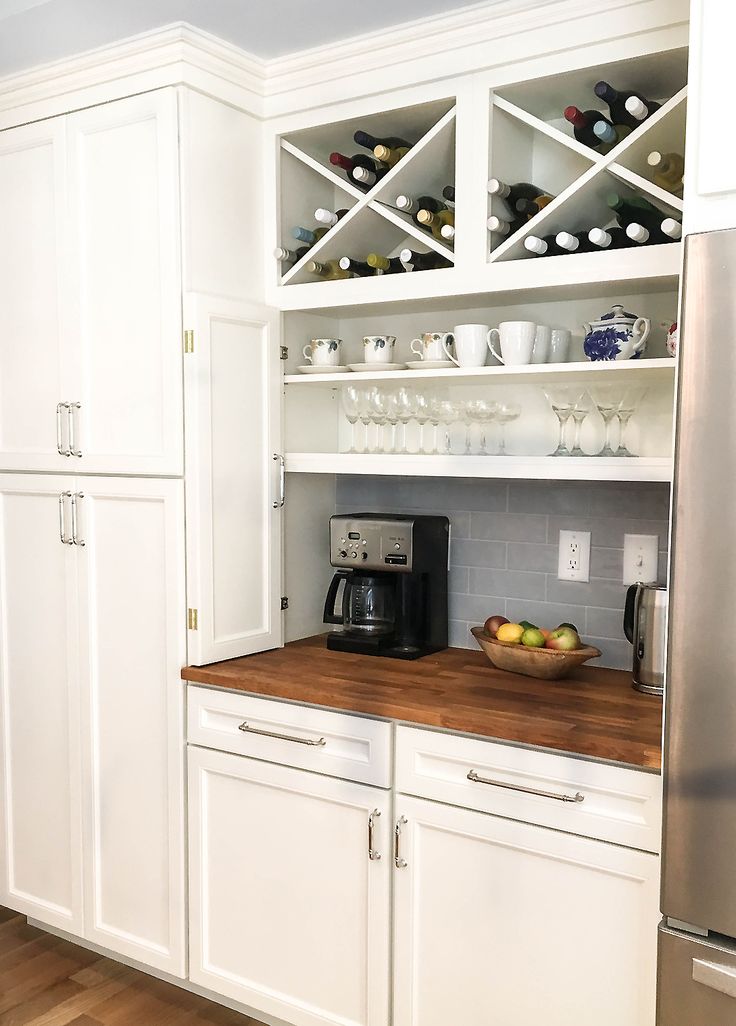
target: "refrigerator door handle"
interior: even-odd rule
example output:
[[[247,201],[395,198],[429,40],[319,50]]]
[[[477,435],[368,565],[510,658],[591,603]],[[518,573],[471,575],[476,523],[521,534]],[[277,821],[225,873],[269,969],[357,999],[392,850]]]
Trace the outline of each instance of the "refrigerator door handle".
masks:
[[[736,969],[726,966],[700,959],[694,958],[692,972],[693,981],[701,984],[736,999]]]

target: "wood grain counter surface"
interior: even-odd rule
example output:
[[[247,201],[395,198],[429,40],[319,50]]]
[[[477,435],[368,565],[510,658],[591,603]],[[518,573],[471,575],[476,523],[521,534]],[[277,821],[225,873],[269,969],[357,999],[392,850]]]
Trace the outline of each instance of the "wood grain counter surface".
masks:
[[[662,700],[633,691],[631,673],[585,665],[565,680],[545,682],[495,669],[481,652],[452,648],[414,662],[327,651],[324,635],[287,644],[284,648],[182,671],[182,679],[191,682],[276,698],[529,745],[658,771],[661,766]]]

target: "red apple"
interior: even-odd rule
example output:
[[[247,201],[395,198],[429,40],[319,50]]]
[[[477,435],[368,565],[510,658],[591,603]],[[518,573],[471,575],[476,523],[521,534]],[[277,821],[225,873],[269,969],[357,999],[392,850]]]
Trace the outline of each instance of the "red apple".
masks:
[[[491,636],[495,638],[498,630],[500,626],[509,622],[508,619],[500,615],[495,615],[486,619],[484,626],[485,631]]]
[[[545,648],[561,651],[571,651],[581,647],[581,642],[577,633],[569,628],[565,627],[561,627],[551,633],[545,644]]]

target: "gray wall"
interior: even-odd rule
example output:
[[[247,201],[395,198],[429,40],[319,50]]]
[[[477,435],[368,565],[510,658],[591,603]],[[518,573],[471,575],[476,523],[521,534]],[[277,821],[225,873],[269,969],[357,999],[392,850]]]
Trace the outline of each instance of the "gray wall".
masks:
[[[667,552],[669,487],[665,484],[641,484],[429,479],[407,479],[337,476],[337,512],[429,512],[449,515],[452,525],[450,588],[450,645],[476,648],[468,628],[499,612],[514,621],[525,618],[545,627],[554,627],[561,621],[575,622],[586,640],[604,652],[599,665],[630,669],[632,653],[621,626],[626,588],[622,583],[623,534],[658,534],[660,554],[660,583],[665,581]],[[591,531],[591,571],[589,584],[557,580],[558,531],[565,529]]]

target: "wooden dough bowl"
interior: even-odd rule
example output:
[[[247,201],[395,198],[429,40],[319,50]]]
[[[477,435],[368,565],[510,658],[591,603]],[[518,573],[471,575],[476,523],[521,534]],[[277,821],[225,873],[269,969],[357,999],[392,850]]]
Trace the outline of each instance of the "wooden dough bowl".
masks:
[[[579,666],[591,659],[601,656],[600,650],[591,646],[586,646],[570,651],[562,651],[543,648],[533,648],[511,643],[499,641],[491,636],[481,627],[472,627],[471,632],[491,663],[500,669],[536,678],[550,680],[560,679],[568,676]]]

